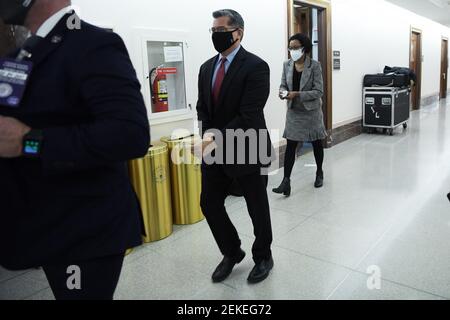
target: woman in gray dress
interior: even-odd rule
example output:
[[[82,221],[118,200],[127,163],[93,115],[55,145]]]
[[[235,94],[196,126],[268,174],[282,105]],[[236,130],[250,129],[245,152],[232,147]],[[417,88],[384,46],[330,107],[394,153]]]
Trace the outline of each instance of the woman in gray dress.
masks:
[[[287,147],[285,155],[284,168],[284,178],[281,184],[278,188],[273,189],[273,192],[290,196],[291,190],[290,178],[295,161],[297,148],[302,146],[304,142],[311,142],[314,149],[314,154],[317,166],[315,187],[318,188],[322,187],[324,178],[322,167],[324,155],[322,140],[326,138],[327,134],[324,124],[322,108],[323,84],[323,79],[321,66],[319,62],[311,59],[309,55],[312,50],[312,44],[310,39],[306,35],[300,34],[296,34],[289,39],[289,48],[291,59],[284,63],[282,82],[280,88],[280,98],[287,101],[288,108],[284,136],[287,140]]]

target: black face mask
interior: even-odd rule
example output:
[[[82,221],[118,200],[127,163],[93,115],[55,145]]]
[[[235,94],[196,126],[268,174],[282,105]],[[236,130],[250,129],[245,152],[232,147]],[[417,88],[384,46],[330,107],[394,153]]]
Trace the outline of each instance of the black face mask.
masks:
[[[35,0],[0,0],[0,18],[5,24],[14,25],[24,25],[27,15],[29,11],[34,4]]]
[[[239,29],[235,29],[235,30],[227,32],[214,32],[212,35],[212,39],[215,49],[220,53],[224,52],[225,51],[234,45],[238,40],[234,40],[232,33]]]

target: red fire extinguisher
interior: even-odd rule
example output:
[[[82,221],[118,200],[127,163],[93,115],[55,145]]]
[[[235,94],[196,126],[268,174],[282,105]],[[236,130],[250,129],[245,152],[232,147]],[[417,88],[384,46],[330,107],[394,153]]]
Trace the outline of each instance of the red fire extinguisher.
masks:
[[[167,81],[167,77],[164,72],[160,72],[160,67],[150,70],[150,82],[152,101],[152,107],[154,113],[164,112],[168,111],[168,98]]]

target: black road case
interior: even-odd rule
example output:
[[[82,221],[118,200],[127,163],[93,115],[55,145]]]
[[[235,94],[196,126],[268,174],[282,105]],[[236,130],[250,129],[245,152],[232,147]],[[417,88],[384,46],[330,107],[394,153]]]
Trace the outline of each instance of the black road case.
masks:
[[[364,87],[395,87],[397,88],[410,86],[410,79],[409,75],[403,74],[389,73],[391,74],[378,74],[366,75],[364,78]]]
[[[380,87],[364,87],[363,92],[363,128],[369,128],[369,132],[375,128],[381,128],[386,130],[392,136],[395,128],[401,125],[406,129],[407,127],[407,123],[410,117],[410,88]]]

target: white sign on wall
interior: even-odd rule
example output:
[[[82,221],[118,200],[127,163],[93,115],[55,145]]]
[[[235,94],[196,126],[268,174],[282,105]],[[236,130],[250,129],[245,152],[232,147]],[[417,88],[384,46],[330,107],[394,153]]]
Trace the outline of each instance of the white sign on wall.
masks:
[[[179,62],[183,61],[183,54],[182,47],[180,46],[167,46],[169,47],[164,47],[164,53],[165,61],[166,63],[173,62]]]

